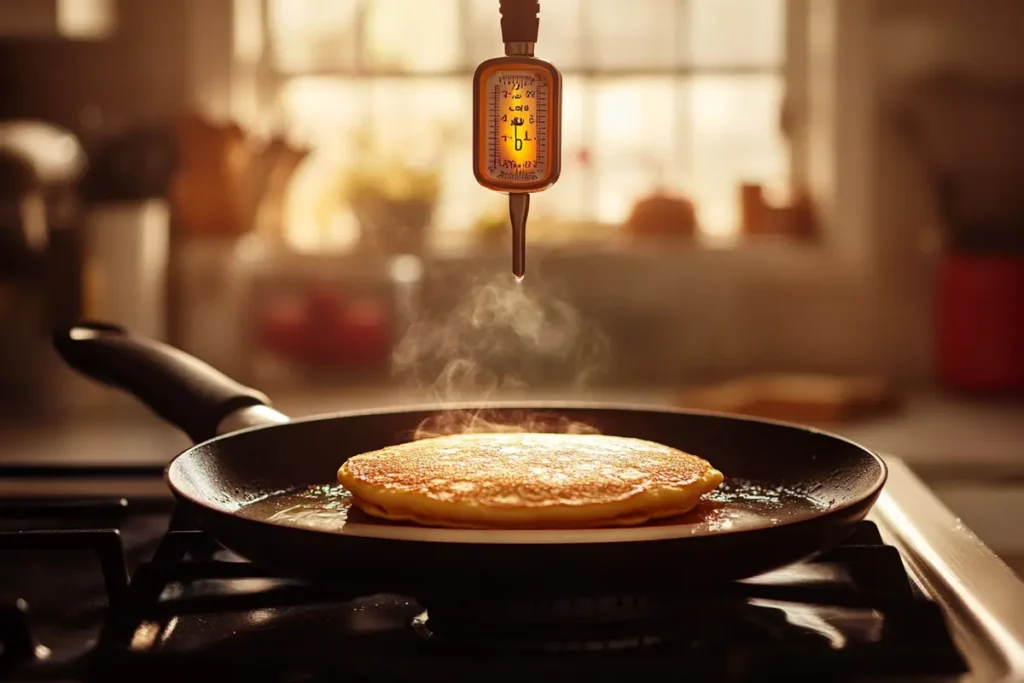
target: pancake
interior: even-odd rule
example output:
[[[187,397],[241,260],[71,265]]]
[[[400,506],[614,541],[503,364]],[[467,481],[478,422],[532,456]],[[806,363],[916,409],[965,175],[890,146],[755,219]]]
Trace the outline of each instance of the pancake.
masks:
[[[366,513],[379,518],[441,527],[526,529],[579,528],[634,525],[687,513],[698,503],[701,496],[719,486],[724,476],[701,458],[651,441],[593,434],[485,433],[437,437],[401,444],[350,458],[338,469],[338,481],[352,494],[354,503]]]

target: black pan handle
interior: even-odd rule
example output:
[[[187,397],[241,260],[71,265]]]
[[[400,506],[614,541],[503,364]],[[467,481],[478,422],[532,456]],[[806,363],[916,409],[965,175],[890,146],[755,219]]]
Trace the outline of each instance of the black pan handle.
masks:
[[[85,376],[132,394],[157,414],[186,433],[197,443],[216,436],[219,423],[229,415],[244,407],[271,404],[264,394],[237,382],[204,362],[180,350],[155,340],[134,336],[116,325],[93,322],[82,322],[55,332],[53,338],[54,348],[68,365]]]

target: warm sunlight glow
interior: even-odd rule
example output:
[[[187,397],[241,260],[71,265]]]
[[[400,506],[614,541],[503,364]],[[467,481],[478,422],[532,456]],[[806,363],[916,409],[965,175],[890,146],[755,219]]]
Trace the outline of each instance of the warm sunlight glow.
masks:
[[[109,37],[115,31],[117,12],[116,0],[58,0],[56,7],[56,22],[59,33],[67,38],[96,40]]]
[[[701,237],[723,243],[739,237],[739,187],[745,183],[788,189],[791,157],[779,124],[784,91],[786,0],[640,0],[643,12],[621,0],[560,0],[544,4],[536,57],[550,61],[561,73],[561,172],[557,182],[530,206],[532,235],[571,229],[590,235],[621,224],[639,202],[661,189],[694,202]],[[339,173],[385,158],[438,173],[438,189],[432,215],[432,238],[455,244],[508,212],[500,196],[480,186],[471,170],[494,177],[545,173],[544,130],[538,117],[543,82],[498,88],[501,118],[486,129],[494,138],[472,140],[473,119],[487,115],[473,99],[472,73],[480,62],[503,55],[496,2],[480,0],[268,0],[269,57],[280,83],[276,103],[291,137],[320,151],[319,187],[325,198],[338,196]],[[343,205],[332,211],[300,209],[306,225],[320,224],[308,244],[324,239],[335,245],[351,240],[342,200],[330,200]],[[505,65],[507,73],[524,65]]]

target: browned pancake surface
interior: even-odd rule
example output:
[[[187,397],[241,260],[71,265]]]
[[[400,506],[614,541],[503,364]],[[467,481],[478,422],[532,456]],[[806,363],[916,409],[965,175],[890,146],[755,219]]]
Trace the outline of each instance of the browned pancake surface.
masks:
[[[367,513],[384,518],[447,526],[539,528],[634,524],[691,510],[702,495],[722,482],[722,475],[703,459],[657,443],[638,439],[590,434],[510,434],[468,434],[433,438],[402,444],[351,458],[339,470],[338,477]]]

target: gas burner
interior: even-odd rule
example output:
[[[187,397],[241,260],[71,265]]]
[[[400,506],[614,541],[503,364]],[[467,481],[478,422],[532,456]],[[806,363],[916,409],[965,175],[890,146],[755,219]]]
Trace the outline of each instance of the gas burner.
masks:
[[[496,651],[539,652],[607,652],[695,645],[715,632],[716,623],[726,623],[735,628],[737,623],[747,623],[764,638],[770,639],[773,632],[787,625],[784,613],[752,606],[739,599],[725,597],[714,599],[676,595],[632,595],[555,598],[478,596],[424,601],[427,609],[413,619],[412,628],[420,637],[437,646]]]

